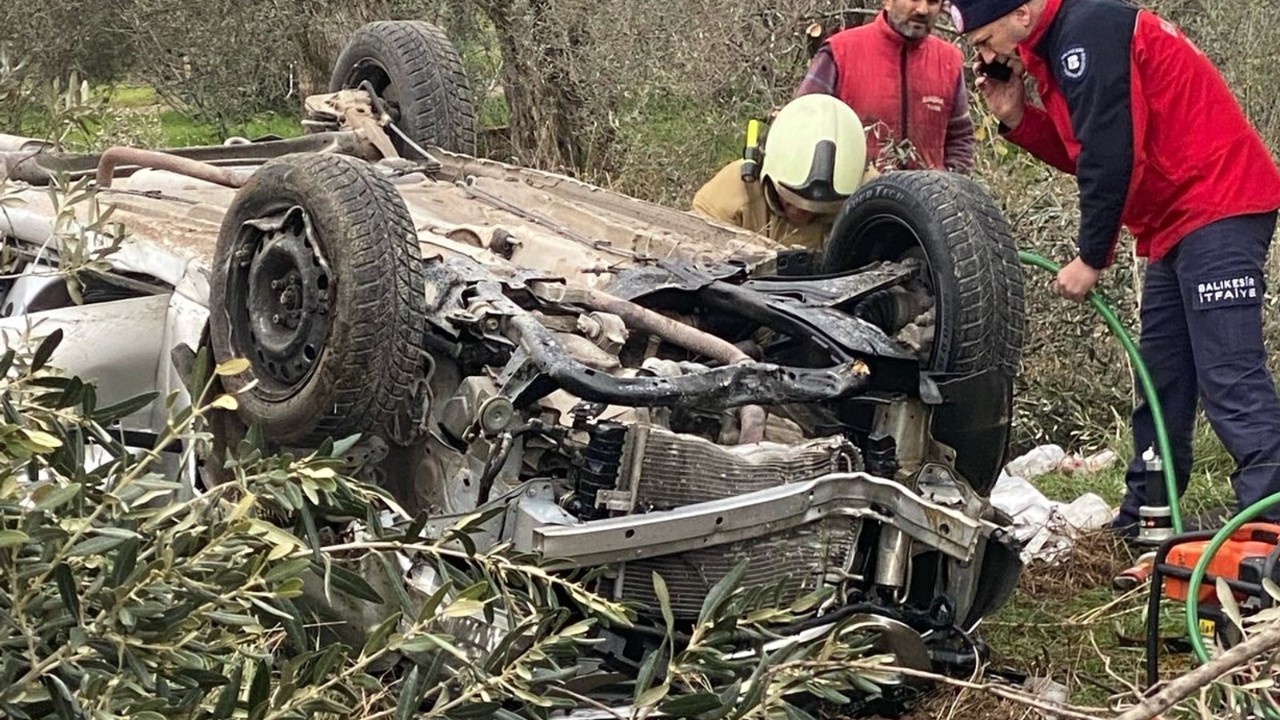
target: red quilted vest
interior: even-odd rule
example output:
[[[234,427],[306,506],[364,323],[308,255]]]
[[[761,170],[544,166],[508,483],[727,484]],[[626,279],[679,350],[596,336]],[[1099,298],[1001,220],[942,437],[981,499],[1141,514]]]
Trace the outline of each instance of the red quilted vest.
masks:
[[[856,112],[867,130],[869,158],[876,158],[880,168],[923,168],[944,170],[946,129],[955,109],[955,95],[961,79],[963,61],[961,53],[956,47],[932,35],[916,40],[908,40],[891,27],[882,11],[873,22],[835,34],[827,41],[839,71],[837,96]],[[879,155],[883,145],[899,142],[904,137],[910,140],[919,160],[903,164]]]

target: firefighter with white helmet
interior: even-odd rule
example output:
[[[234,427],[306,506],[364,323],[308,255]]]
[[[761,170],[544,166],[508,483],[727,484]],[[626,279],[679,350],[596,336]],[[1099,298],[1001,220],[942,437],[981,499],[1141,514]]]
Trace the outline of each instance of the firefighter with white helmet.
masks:
[[[835,216],[849,195],[864,181],[867,171],[866,142],[863,126],[854,111],[833,96],[816,94],[801,96],[782,107],[768,130],[758,180],[744,170],[745,159],[730,163],[696,193],[692,209],[699,214],[761,234],[784,245],[796,245],[819,250]]]

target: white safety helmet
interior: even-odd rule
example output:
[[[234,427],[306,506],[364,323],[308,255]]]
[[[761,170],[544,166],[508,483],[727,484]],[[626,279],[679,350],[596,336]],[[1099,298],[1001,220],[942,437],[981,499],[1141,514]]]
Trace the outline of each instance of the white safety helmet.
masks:
[[[835,97],[823,94],[809,94],[795,99],[782,108],[769,128],[765,143],[761,175],[770,204],[781,198],[789,204],[820,215],[832,215],[838,212],[844,201],[859,186],[866,168],[866,140],[862,123],[850,107]]]

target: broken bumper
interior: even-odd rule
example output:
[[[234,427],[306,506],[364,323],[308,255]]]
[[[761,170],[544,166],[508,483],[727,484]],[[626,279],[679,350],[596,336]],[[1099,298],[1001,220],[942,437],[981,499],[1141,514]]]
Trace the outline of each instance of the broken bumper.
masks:
[[[900,529],[905,535],[964,563],[973,559],[982,540],[1000,527],[928,501],[898,483],[861,473],[834,473],[810,481],[778,486],[730,498],[689,505],[672,510],[636,514],[566,526],[546,525],[532,529],[532,550],[548,558],[579,566],[592,566],[639,560],[762,537],[838,515],[879,521]]]

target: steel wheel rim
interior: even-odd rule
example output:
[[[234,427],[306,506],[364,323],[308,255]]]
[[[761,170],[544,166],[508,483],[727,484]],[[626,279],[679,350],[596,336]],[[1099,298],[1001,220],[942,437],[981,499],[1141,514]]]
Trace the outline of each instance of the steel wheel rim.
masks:
[[[292,397],[309,380],[319,362],[331,328],[332,281],[328,265],[319,247],[311,238],[299,209],[291,213],[279,228],[264,230],[248,225],[242,231],[232,270],[228,279],[228,304],[232,349],[236,355],[248,359],[258,382],[257,391],[272,399]]]

